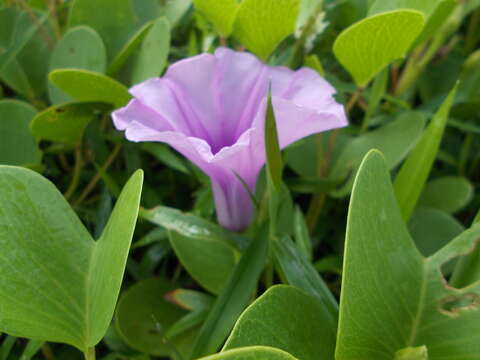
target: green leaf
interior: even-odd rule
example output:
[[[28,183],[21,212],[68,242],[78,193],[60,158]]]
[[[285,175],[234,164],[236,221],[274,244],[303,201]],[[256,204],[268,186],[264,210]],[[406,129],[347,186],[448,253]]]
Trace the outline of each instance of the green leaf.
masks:
[[[215,27],[217,31],[220,35],[225,37],[229,36],[233,29],[233,24],[236,16],[237,10],[239,6],[236,0],[225,0],[221,1],[215,0],[193,0],[194,4],[197,9],[206,16],[207,19],[212,22]]]
[[[216,225],[193,215],[184,214],[177,210],[161,206],[150,210],[142,210],[140,216],[145,219],[169,230],[169,236],[172,247],[184,267],[197,282],[210,292],[217,294],[222,290],[233,270],[239,256],[239,251],[236,247],[240,242],[235,235]]]
[[[328,320],[326,325],[330,330],[333,337],[336,329],[338,310],[338,303],[328,287],[316,270],[303,254],[288,237],[283,237],[273,242],[274,248],[274,256],[282,275],[289,284],[296,287],[317,298],[322,305],[323,317]]]
[[[326,325],[326,320],[323,316],[323,309],[316,299],[294,287],[282,285],[278,285],[270,288],[244,311],[238,320],[223,349],[227,350],[249,346],[261,345],[274,347],[285,351],[297,358],[305,360],[333,359],[335,344],[335,336]]]
[[[172,28],[175,27],[180,20],[189,9],[192,3],[192,0],[175,0],[171,1],[145,0],[133,0],[133,6],[141,24],[158,18],[163,16],[167,18]]]
[[[427,360],[429,359],[428,355],[428,351],[426,347],[425,346],[422,346],[418,347],[414,347],[416,348],[411,347],[400,350],[397,352],[395,354],[394,360]]]
[[[134,84],[139,83],[149,78],[156,77],[162,73],[166,64],[170,48],[170,26],[166,18],[161,18],[155,21],[142,42],[139,52],[132,69],[132,83]]]
[[[52,54],[50,61],[50,71],[61,68],[75,68],[93,71],[101,73],[105,72],[106,64],[106,50],[103,41],[96,31],[86,26],[80,26],[69,29],[58,42]],[[57,104],[67,102],[73,99],[68,96],[52,84],[49,84],[48,90],[50,99],[53,104]]]
[[[49,181],[30,170],[0,165],[0,243],[5,252],[0,264],[0,330],[15,336],[47,341],[68,343],[85,352],[100,341],[104,335],[111,320],[121,283],[137,215],[143,178],[141,170],[134,174],[126,185],[119,198],[101,238],[94,241],[63,197]]]
[[[234,34],[243,45],[265,61],[282,40],[294,31],[297,18],[299,11],[299,0],[243,0],[240,5],[234,24]]]
[[[352,187],[355,174],[363,158],[368,151],[375,148],[383,152],[387,160],[388,167],[393,168],[401,161],[416,144],[421,137],[425,122],[425,115],[418,112],[404,112],[393,121],[379,128],[364,134],[352,140],[343,146],[343,150],[335,161],[330,172],[330,178],[335,179],[348,179],[342,186],[330,192],[330,194],[336,197],[342,197],[347,195],[350,191]]]
[[[27,44],[32,38],[37,33],[39,25],[43,25],[48,17],[48,13],[44,13],[38,18],[36,22],[32,22],[30,18],[27,17],[27,14],[23,13],[18,18],[22,18],[22,22],[29,24],[25,27],[21,26],[16,27],[15,33],[12,33],[12,42],[10,47],[5,51],[0,53],[0,72],[3,71],[8,64],[15,59],[16,56],[24,49]],[[16,26],[21,21],[17,18]]]
[[[199,284],[212,293],[217,294],[221,292],[232,272],[237,261],[238,253],[235,249],[224,241],[218,241],[204,238],[200,242],[198,238],[185,236],[175,231],[169,231],[169,236],[170,242],[179,260],[188,272]]]
[[[215,352],[225,340],[233,327],[238,317],[248,304],[253,293],[257,285],[258,280],[266,262],[268,243],[267,239],[259,236],[253,240],[245,251],[240,261],[236,266],[226,285],[217,299],[214,305],[201,329],[193,349],[192,358],[196,358],[202,356]]]
[[[48,63],[51,51],[51,47],[54,41],[54,35],[50,23],[45,21],[47,17],[46,13],[31,9],[28,11],[23,11],[17,8],[0,9],[0,22],[5,22],[3,33],[0,37],[0,60],[3,54],[11,59],[6,59],[3,68],[0,64],[0,74],[12,87],[20,90],[23,95],[30,99],[37,97],[43,94],[46,86],[46,74],[48,70]],[[34,32],[30,32],[33,26]]]
[[[186,174],[190,173],[189,169],[185,165],[184,159],[175,154],[169,147],[163,144],[155,142],[148,143],[142,143],[141,148],[155,157],[159,161],[173,169],[177,170]]]
[[[149,210],[141,209],[140,214],[141,217],[153,223],[164,227],[169,230],[174,231],[184,236],[198,239],[198,241],[207,240],[213,240],[226,243],[239,250],[245,249],[247,240],[239,235],[231,232],[211,222],[191,214],[185,213],[175,209],[164,206],[158,206]]]
[[[29,126],[31,120],[36,114],[35,108],[27,103],[15,100],[0,100],[0,134],[2,134],[2,138],[0,142],[0,164],[15,165],[32,165],[40,163],[42,155],[36,144],[34,139],[30,133]]]
[[[258,346],[252,346],[243,348],[230,350],[222,353],[206,357],[199,359],[200,360],[298,360],[286,352],[277,349],[268,347]]]
[[[463,208],[472,200],[474,189],[470,181],[466,177],[452,176],[446,176],[444,177],[438,178],[427,183],[418,201],[419,206],[431,207],[439,209],[449,213],[455,213]]]
[[[104,0],[100,1],[92,0],[74,0],[71,5],[68,20],[68,29],[80,25],[86,25],[97,31],[104,41],[107,50],[108,58],[113,58],[123,46],[125,42],[133,33],[135,24],[135,17],[131,0]]]
[[[414,240],[417,247],[423,256],[429,256],[433,254],[465,230],[464,226],[457,220],[449,214],[441,210],[429,208],[419,207],[413,213],[408,225],[409,230],[411,235]]]
[[[398,173],[394,183],[395,191],[404,219],[408,220],[416,205],[437,155],[447,122],[450,109],[456,94],[456,86],[450,93],[439,109],[426,129],[425,129],[421,139],[410,154]]]
[[[50,107],[34,117],[30,125],[31,131],[34,136],[41,139],[60,142],[73,145],[77,144],[81,141],[85,128],[96,115],[96,110],[101,109],[108,110],[111,106],[104,103],[78,102],[74,102]]]
[[[44,344],[44,342],[43,341],[33,340],[29,340],[23,351],[21,356],[20,356],[19,360],[29,360],[33,358],[33,357],[40,349]]]
[[[150,278],[152,279],[143,280],[132,286],[122,294],[117,307],[115,324],[119,334],[126,344],[136,350],[149,354],[157,356],[173,356],[177,359],[174,349],[181,350],[177,347],[182,344],[182,338],[166,338],[166,331],[179,319],[188,312],[166,300],[165,296],[171,291],[175,289],[175,285],[161,278]],[[182,348],[181,353],[184,357],[189,355],[187,349]],[[186,335],[192,341],[192,333]]]
[[[112,76],[116,75],[121,69],[127,60],[137,49],[142,43],[145,37],[149,32],[154,22],[149,22],[142,27],[132,36],[115,57],[111,62],[107,70],[107,75]]]
[[[304,254],[306,259],[311,262],[313,255],[313,251],[309,231],[304,217],[302,211],[298,206],[295,210],[294,221],[294,238],[296,243],[298,247]]]
[[[123,85],[115,80],[105,75],[91,71],[76,69],[60,69],[52,71],[49,75],[50,80],[58,87],[77,101],[98,102],[103,102],[111,104],[118,108],[126,105],[131,98],[127,88]]]
[[[425,18],[421,12],[413,10],[397,10],[371,16],[356,23],[342,32],[335,41],[333,48],[335,55],[341,64],[350,72],[358,86],[365,86],[378,72],[395,60],[403,57],[420,33],[425,23]]]
[[[478,309],[480,296],[480,282],[461,290],[447,286],[441,272],[441,266],[454,257],[469,252],[480,237],[480,226],[476,226],[460,235],[432,256],[425,258],[418,252],[405,225],[393,191],[389,173],[383,156],[377,151],[371,151],[366,157],[357,175],[351,199],[348,218],[336,356],[337,360],[356,359],[391,360],[398,350],[426,345],[430,360],[474,358],[480,353],[480,335],[476,330],[480,317]]]
[[[282,182],[283,163],[279,143],[275,116],[271,98],[271,94],[269,90],[265,120],[265,146],[267,167],[270,180],[271,179],[276,191],[280,190]]]

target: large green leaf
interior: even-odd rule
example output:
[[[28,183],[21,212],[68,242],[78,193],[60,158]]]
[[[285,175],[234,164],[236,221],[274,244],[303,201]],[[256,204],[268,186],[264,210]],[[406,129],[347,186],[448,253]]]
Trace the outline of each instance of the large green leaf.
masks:
[[[384,152],[389,168],[392,168],[400,162],[416,144],[420,138],[423,130],[426,118],[422,113],[416,112],[404,112],[393,121],[377,129],[364,134],[352,140],[345,145],[342,151],[334,163],[330,172],[330,178],[335,179],[343,179],[349,176],[348,181],[338,188],[331,192],[332,196],[341,197],[347,195],[352,187],[355,174],[363,158],[368,151],[374,148]]]
[[[123,107],[131,98],[127,88],[122,84],[107,76],[96,72],[77,69],[59,69],[54,71],[49,74],[50,80],[59,88],[76,100],[80,101],[97,102],[103,102],[111,104],[117,107]]]
[[[74,0],[71,6],[69,14],[68,23],[69,28],[80,25],[87,25],[94,29],[99,33],[106,45],[108,57],[111,59],[117,54],[134,30],[136,20],[131,0],[104,0],[100,1],[94,0]]]
[[[294,31],[297,17],[299,12],[299,0],[243,0],[238,10],[234,25],[234,35],[238,38],[241,43],[258,56],[265,60],[282,40]]]
[[[101,73],[105,72],[106,64],[106,50],[103,41],[95,30],[87,26],[79,26],[70,29],[64,34],[57,44],[52,54],[50,61],[50,71],[62,68],[75,68],[88,70]],[[50,101],[55,104],[73,100],[54,85],[50,83],[48,88]]]
[[[292,286],[280,285],[270,288],[244,311],[238,320],[223,349],[228,350],[241,347],[259,345],[275,347],[285,351],[297,358],[304,360],[333,359],[335,347],[335,333],[332,333],[327,325],[328,321],[322,316],[323,312],[322,306],[316,299]]]
[[[395,192],[401,208],[404,218],[408,220],[417,203],[434,162],[440,145],[447,122],[449,114],[456,92],[456,86],[450,93],[441,106],[424,132],[421,139],[410,154],[405,162],[402,166],[395,180]]]
[[[441,272],[441,266],[454,257],[469,252],[480,237],[480,225],[467,230],[429,258],[423,257],[416,248],[405,225],[394,194],[385,160],[378,151],[372,151],[366,157],[358,173],[351,199],[348,218],[336,356],[336,360],[361,359],[391,360],[398,350],[426,345],[430,360],[451,359],[475,359],[480,352],[479,313],[480,282],[462,289],[457,289],[447,286]]]
[[[239,256],[239,252],[235,245],[239,244],[238,237],[224,229],[214,224],[193,215],[185,214],[177,210],[166,207],[160,206],[153,209],[141,211],[141,217],[151,222],[164,227],[169,230],[169,237],[173,248],[180,261],[193,278],[197,280],[204,288],[216,294],[222,290],[234,267]]]
[[[166,333],[169,328],[186,313],[186,311],[166,300],[167,293],[176,289],[175,285],[161,278],[153,278],[138,282],[122,294],[117,307],[115,322],[118,332],[125,342],[134,349],[146,353],[158,356],[172,356],[177,359],[174,349],[180,350],[179,347],[184,339],[180,337],[171,339],[167,338]],[[182,348],[181,356],[189,356],[187,349]],[[193,341],[192,331],[187,336]]]
[[[80,102],[74,102],[50,107],[34,117],[30,125],[32,134],[37,138],[65,143],[74,145],[80,142],[82,138],[85,129],[89,123],[96,115],[98,109],[108,110],[112,105],[102,103]]]
[[[170,26],[168,20],[165,18],[161,18],[155,21],[145,37],[140,48],[140,50],[132,69],[132,83],[134,84],[139,83],[149,78],[159,76],[162,72],[166,64],[170,48]]]
[[[235,18],[237,10],[239,6],[236,0],[225,0],[221,1],[215,0],[194,0],[194,6],[198,9],[212,22],[219,34],[223,36],[229,36],[232,31],[233,25]]]
[[[397,10],[371,16],[353,25],[342,32],[337,38],[334,44],[333,50],[338,60],[350,72],[358,86],[364,86],[381,70],[395,60],[403,57],[420,33],[425,23],[425,17],[421,12],[413,10]]]
[[[29,127],[30,122],[36,114],[35,108],[27,103],[15,100],[2,100],[0,103],[0,133],[2,137],[0,144],[0,164],[15,165],[32,165],[40,163],[41,159],[41,153],[36,144],[30,132]]]
[[[137,215],[143,178],[141,170],[134,174],[126,185],[100,238],[95,242],[63,197],[49,181],[31,170],[0,165],[0,242],[3,250],[0,265],[0,330],[12,335],[40,340],[69,343],[84,351],[98,343],[104,335],[111,320],[121,283]]]
[[[200,360],[295,360],[297,359],[285,352],[278,349],[268,347],[260,346],[252,346],[243,348],[230,350],[222,353],[206,357],[199,359]]]

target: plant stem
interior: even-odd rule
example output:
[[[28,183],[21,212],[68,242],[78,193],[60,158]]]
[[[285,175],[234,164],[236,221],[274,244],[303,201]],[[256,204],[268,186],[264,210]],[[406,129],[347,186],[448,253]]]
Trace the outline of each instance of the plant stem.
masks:
[[[90,347],[84,354],[85,360],[95,360],[95,349],[94,347]]]
[[[75,207],[76,206],[83,202],[87,196],[91,193],[100,179],[101,177],[101,172],[97,170],[97,173],[91,180],[77,200],[74,203]],[[101,170],[106,171],[111,165],[115,159],[118,155],[121,149],[121,143],[117,144],[112,152],[108,158],[105,162],[101,167]]]
[[[81,145],[80,144],[76,146],[75,151],[75,162],[73,175],[70,183],[64,195],[64,197],[68,200],[71,198],[78,186],[81,172],[84,163],[82,157]]]

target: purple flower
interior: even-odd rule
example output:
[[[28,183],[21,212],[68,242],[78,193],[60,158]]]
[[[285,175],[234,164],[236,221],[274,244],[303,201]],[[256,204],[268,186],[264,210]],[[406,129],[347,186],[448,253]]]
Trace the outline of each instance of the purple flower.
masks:
[[[112,116],[117,129],[124,130],[127,138],[132,141],[155,141],[167,143],[194,163],[211,178],[218,220],[225,227],[234,230],[246,229],[251,219],[253,210],[250,196],[237,176],[238,174],[253,192],[258,174],[266,160],[264,145],[264,121],[268,88],[271,83],[272,99],[281,148],[311,134],[345,126],[347,122],[343,107],[334,100],[335,89],[312,70],[305,68],[295,71],[282,67],[273,67],[263,64],[252,54],[220,48],[213,54],[203,54],[172,64],[162,78],[153,78],[131,88],[130,92],[134,97],[127,106],[114,112]]]

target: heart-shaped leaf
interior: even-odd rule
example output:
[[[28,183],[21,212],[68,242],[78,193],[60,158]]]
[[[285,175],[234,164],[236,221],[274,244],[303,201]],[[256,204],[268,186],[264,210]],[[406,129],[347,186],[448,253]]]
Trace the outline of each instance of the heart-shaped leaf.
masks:
[[[381,70],[395,60],[404,56],[423,29],[425,18],[421,12],[413,10],[397,10],[371,16],[354,24],[342,32],[335,41],[333,49],[335,55],[342,65],[350,72],[358,86],[364,86]]]
[[[238,10],[234,25],[234,34],[240,41],[245,46],[261,58],[265,60],[282,40],[294,31],[297,17],[299,12],[299,0],[243,0]]]
[[[68,343],[85,352],[99,342],[104,335],[111,320],[119,291],[138,211],[143,175],[142,171],[137,171],[125,186],[101,237],[95,242],[63,197],[49,181],[33,171],[18,167],[0,166],[0,244],[2,248],[0,266],[0,330],[9,334],[39,340]]]

